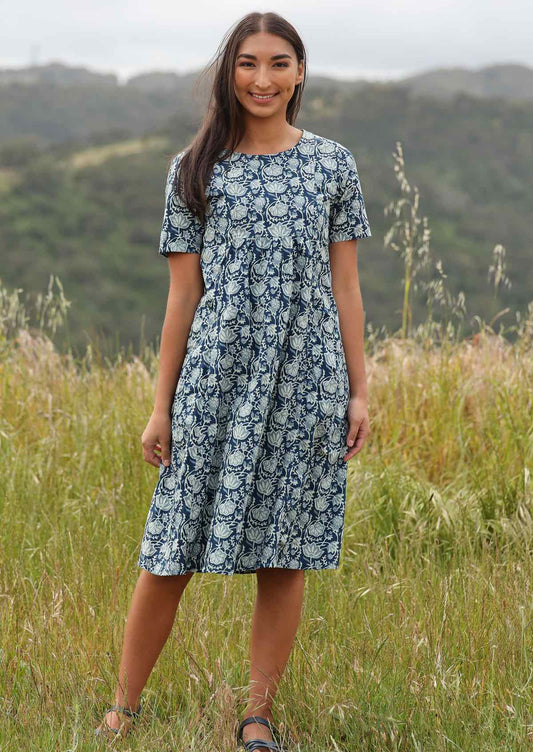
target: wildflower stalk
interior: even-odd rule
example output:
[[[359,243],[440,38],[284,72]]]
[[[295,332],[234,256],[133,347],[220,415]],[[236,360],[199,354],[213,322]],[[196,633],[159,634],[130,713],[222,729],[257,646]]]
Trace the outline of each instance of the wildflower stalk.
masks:
[[[401,255],[404,265],[402,318],[401,337],[405,339],[410,336],[412,328],[412,306],[411,301],[413,292],[417,289],[416,277],[428,265],[430,231],[427,224],[427,217],[419,217],[419,192],[416,186],[412,187],[407,179],[401,142],[397,141],[393,156],[395,161],[394,170],[400,186],[401,198],[388,204],[384,211],[386,217],[392,216],[394,220],[384,239],[385,248],[390,248]]]

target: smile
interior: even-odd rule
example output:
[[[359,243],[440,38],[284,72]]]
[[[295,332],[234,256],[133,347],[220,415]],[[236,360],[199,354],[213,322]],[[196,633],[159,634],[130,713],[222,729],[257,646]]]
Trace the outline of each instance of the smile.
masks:
[[[251,96],[255,99],[263,101],[271,99],[275,96],[277,95],[277,93],[269,95],[260,95],[250,92],[249,92]]]

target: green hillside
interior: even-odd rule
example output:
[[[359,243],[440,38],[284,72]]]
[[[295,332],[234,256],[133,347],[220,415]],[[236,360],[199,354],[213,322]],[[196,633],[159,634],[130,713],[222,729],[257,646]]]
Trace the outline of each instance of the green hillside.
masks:
[[[533,236],[530,219],[533,182],[533,105],[459,95],[450,101],[419,97],[399,86],[379,85],[348,91],[314,86],[299,117],[297,125],[346,144],[356,155],[373,236],[359,243],[361,282],[367,320],[377,327],[398,328],[402,302],[399,281],[403,273],[399,257],[382,245],[389,223],[383,208],[400,194],[392,157],[397,140],[402,143],[410,182],[418,186],[421,194],[420,214],[428,216],[433,257],[441,259],[452,292],[465,291],[468,313],[490,317],[499,307],[525,308],[532,297]],[[84,344],[86,332],[99,331],[112,342],[138,344],[142,328],[149,341],[160,333],[168,279],[167,262],[157,254],[167,159],[190,139],[199,123],[190,110],[169,116],[163,125],[139,138],[126,130],[119,141],[104,148],[88,148],[87,142],[31,146],[24,140],[12,141],[0,150],[0,249],[4,284],[31,290],[43,290],[52,271],[63,281],[66,297],[73,300],[70,316],[70,335],[72,343]],[[495,303],[486,277],[495,244],[502,243],[507,250],[507,273],[513,285]],[[423,299],[414,314],[423,316]]]

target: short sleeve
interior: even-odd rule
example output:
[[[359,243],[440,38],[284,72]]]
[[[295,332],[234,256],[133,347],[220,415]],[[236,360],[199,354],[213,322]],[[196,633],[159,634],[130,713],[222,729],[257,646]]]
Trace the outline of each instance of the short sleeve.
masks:
[[[159,246],[159,253],[166,257],[173,252],[201,253],[203,240],[204,226],[200,220],[187,206],[182,200],[173,186],[174,179],[184,152],[180,152],[173,159],[167,174],[165,196],[165,204]]]
[[[345,147],[341,146],[337,161],[338,174],[337,179],[338,190],[336,196],[332,199],[329,224],[329,242],[344,241],[372,236],[370,228],[355,159],[352,153]]]

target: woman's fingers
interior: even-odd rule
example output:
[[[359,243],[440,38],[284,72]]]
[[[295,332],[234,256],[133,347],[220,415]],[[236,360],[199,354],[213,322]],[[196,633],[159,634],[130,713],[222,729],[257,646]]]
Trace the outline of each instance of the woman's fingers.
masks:
[[[343,457],[344,461],[347,461],[360,451],[369,434],[369,428],[368,421],[364,415],[362,418],[351,422],[351,424],[347,436],[346,444],[350,447],[348,451]]]
[[[162,440],[149,442],[145,440],[142,444],[143,450],[143,456],[144,460],[155,467],[159,468],[162,462],[166,466],[170,466],[170,442]]]
[[[161,461],[160,456],[153,450],[143,450],[143,456],[144,460],[155,467],[159,468]]]
[[[170,442],[161,442],[160,446],[161,448],[161,460],[165,466],[170,466]]]
[[[144,460],[155,467],[160,468],[162,463],[167,467],[170,463],[171,427],[171,422],[170,415],[159,412],[154,412],[151,417],[142,435],[141,440],[143,456]]]

